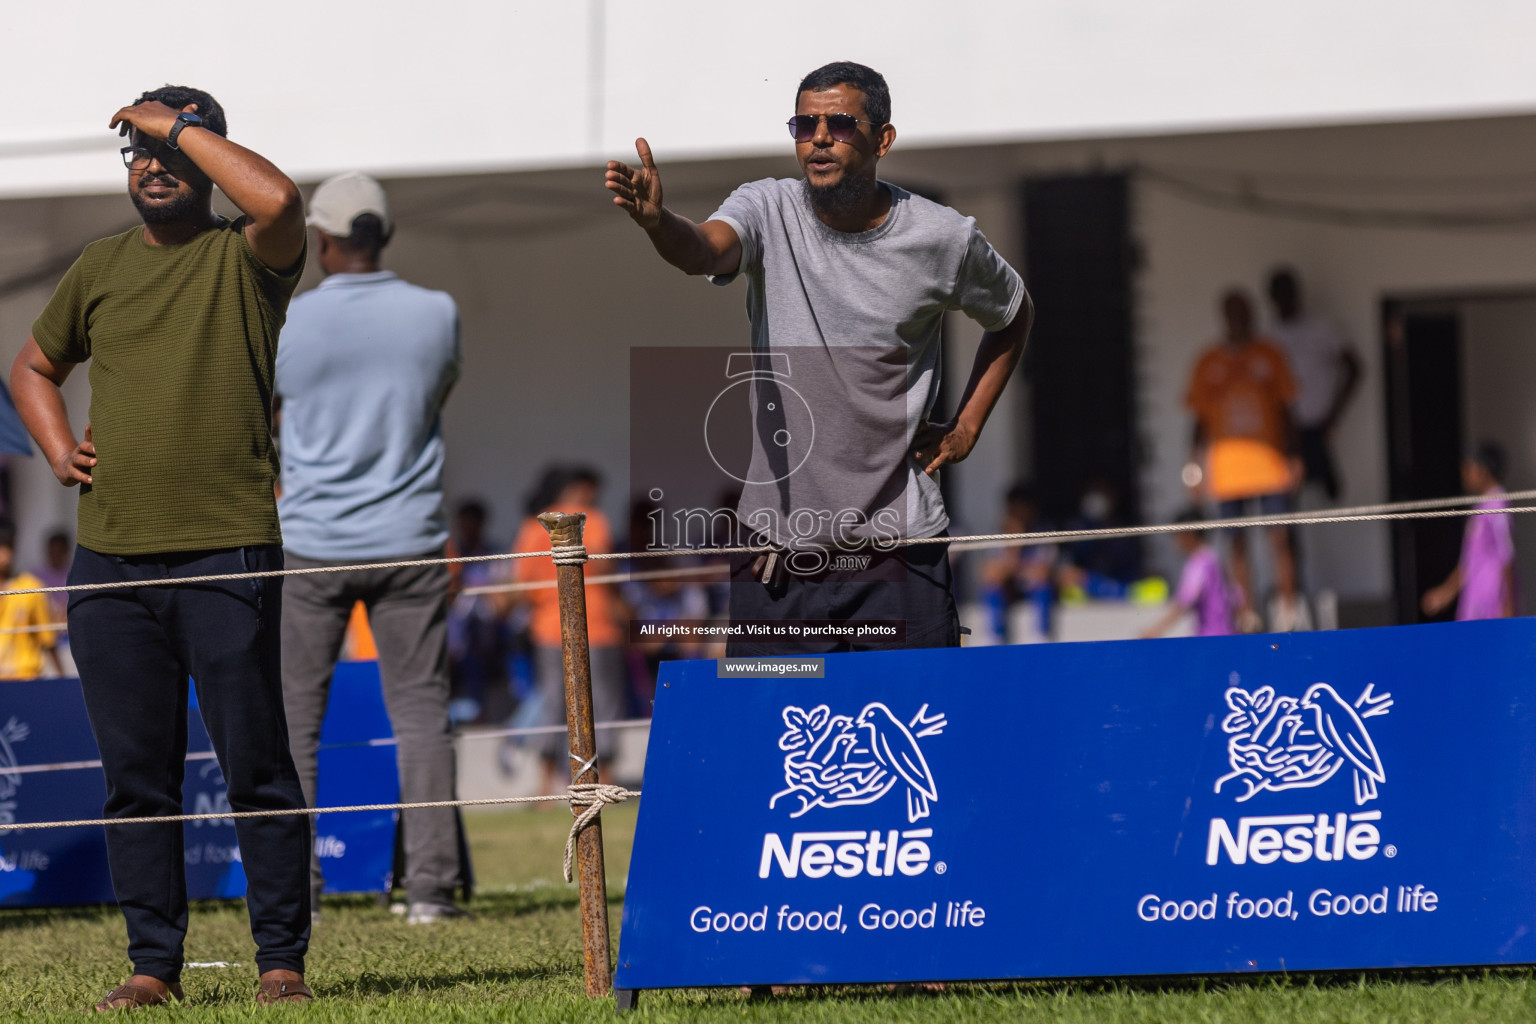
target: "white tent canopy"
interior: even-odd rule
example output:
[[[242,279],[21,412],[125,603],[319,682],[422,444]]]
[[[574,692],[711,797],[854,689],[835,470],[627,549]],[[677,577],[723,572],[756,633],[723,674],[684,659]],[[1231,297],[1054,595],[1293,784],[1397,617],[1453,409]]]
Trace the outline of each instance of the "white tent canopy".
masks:
[[[716,157],[777,152],[796,83],[805,72],[832,59],[854,59],[881,69],[892,85],[896,122],[906,145],[935,145],[1519,111],[1536,108],[1536,72],[1527,45],[1536,35],[1536,5],[1493,0],[1449,4],[1412,0],[1299,0],[1283,5],[1207,0],[953,0],[944,4],[906,0],[850,9],[799,0],[764,5],[657,0],[640,8],[599,0],[517,5],[449,0],[435,4],[272,1],[260,8],[222,3],[165,13],[96,0],[63,5],[18,5],[7,11],[0,76],[13,116],[0,126],[0,195],[19,196],[116,191],[122,183],[107,122],[118,105],[165,81],[208,89],[226,105],[233,133],[302,181],[353,168],[394,176],[578,165],[629,152],[632,138],[644,133],[661,156]]]

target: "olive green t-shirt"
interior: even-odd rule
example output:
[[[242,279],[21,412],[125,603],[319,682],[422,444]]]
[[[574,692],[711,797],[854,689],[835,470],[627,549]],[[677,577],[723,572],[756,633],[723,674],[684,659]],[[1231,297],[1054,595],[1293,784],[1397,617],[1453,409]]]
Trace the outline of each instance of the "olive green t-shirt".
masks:
[[[39,348],[54,362],[90,363],[90,421],[98,460],[91,485],[82,485],[78,513],[78,541],[86,547],[105,554],[134,555],[281,543],[273,489],[278,463],[271,435],[274,354],[289,302],[303,269],[303,257],[283,274],[264,266],[247,244],[243,217],[216,226],[179,245],[155,246],[144,241],[142,227],[89,244],[65,276],[32,330]]]

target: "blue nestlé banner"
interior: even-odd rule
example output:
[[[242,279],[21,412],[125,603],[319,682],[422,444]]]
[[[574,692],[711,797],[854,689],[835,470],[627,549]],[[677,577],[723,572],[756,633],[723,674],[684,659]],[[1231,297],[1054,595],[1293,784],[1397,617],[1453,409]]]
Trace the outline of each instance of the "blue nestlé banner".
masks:
[[[1536,619],[1308,634],[832,655],[820,680],[719,679],[715,661],[668,664],[661,675],[625,905],[617,988],[1259,971],[1536,962]]]
[[[102,827],[7,831],[6,824],[100,818],[105,795],[101,769],[95,766],[31,772],[16,769],[72,762],[93,762],[99,758],[77,679],[0,682],[0,906],[40,906],[111,902],[113,898]],[[399,796],[394,746],[370,746],[367,741],[391,737],[375,663],[355,662],[339,664],[333,681],[329,710],[322,728],[319,804],[393,803]],[[328,892],[383,891],[389,884],[394,848],[395,815],[387,811],[366,814],[320,815],[316,823],[316,846],[326,873]],[[244,896],[246,882],[232,818],[185,824],[185,858],[188,892],[193,899]],[[185,813],[216,813],[230,809],[226,785],[215,759],[188,760],[182,794]],[[212,747],[195,708],[188,717],[188,753],[209,752]]]

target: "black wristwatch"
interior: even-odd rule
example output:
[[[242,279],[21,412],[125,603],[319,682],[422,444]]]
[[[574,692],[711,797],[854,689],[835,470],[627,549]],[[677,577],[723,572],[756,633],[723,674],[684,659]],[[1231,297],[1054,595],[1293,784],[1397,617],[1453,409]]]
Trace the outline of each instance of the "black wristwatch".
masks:
[[[183,129],[189,126],[196,127],[202,127],[204,123],[202,118],[198,114],[187,112],[179,113],[173,126],[166,137],[166,145],[173,150],[178,150],[177,140]]]

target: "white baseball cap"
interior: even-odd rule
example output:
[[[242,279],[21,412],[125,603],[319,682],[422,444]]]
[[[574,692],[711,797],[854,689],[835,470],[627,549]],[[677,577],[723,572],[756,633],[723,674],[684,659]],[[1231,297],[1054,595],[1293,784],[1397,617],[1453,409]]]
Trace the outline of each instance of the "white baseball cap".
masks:
[[[306,223],[334,237],[343,238],[351,235],[353,219],[362,214],[371,213],[380,218],[386,237],[392,232],[392,222],[389,216],[387,198],[383,188],[377,180],[358,172],[349,172],[329,178],[317,187],[310,200],[308,217]]]

